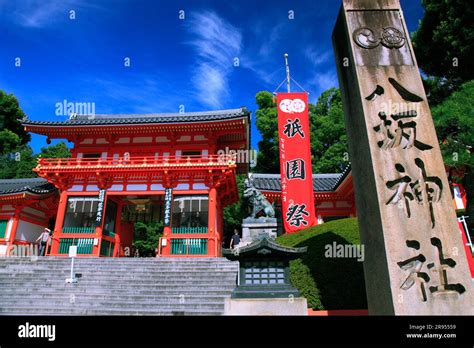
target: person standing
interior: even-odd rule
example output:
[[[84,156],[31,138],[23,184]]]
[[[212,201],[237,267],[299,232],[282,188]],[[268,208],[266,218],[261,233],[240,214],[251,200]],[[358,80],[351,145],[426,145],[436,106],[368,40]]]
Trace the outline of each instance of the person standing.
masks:
[[[45,228],[43,232],[41,234],[35,241],[40,243],[39,254],[41,256],[45,256],[46,247],[48,242],[50,238],[50,234],[51,230],[47,228]]]
[[[240,242],[240,238],[239,233],[237,229],[234,229],[234,234],[231,238],[230,244],[230,248],[234,249],[233,248],[237,247]]]

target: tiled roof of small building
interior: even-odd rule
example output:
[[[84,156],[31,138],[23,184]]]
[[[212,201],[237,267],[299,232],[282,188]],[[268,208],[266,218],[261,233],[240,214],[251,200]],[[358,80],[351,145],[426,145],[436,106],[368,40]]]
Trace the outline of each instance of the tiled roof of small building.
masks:
[[[222,110],[195,112],[171,113],[147,114],[107,114],[85,115],[71,115],[69,119],[64,121],[35,121],[28,119],[23,119],[22,124],[27,125],[65,126],[109,125],[124,124],[145,124],[168,123],[194,122],[217,121],[243,117],[250,114],[244,106],[243,108]]]
[[[28,192],[36,194],[45,194],[50,193],[57,190],[54,186],[46,180],[41,178],[25,178],[21,179],[0,179],[0,195],[5,194]]]
[[[350,171],[350,166],[348,166],[343,173],[325,174],[313,174],[313,188],[314,192],[321,192],[334,191],[344,179]],[[281,187],[280,174],[251,173],[249,176],[251,178],[254,188],[265,191],[273,191],[277,192],[281,191]]]

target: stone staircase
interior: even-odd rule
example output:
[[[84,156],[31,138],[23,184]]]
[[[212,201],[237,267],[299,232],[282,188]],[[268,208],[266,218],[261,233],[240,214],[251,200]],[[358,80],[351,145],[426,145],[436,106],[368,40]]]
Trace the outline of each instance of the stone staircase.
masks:
[[[0,261],[0,315],[220,315],[224,314],[224,302],[236,286],[238,263],[229,261],[223,258],[191,258],[187,259],[165,258],[75,258],[74,273],[82,275],[77,284],[66,284],[65,279],[70,277],[70,259],[66,257],[43,257],[29,258],[2,257]]]

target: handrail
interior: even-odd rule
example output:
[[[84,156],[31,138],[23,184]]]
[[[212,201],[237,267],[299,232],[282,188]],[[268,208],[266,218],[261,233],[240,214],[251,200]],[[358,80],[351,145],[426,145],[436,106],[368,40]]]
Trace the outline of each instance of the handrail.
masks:
[[[72,167],[103,166],[111,166],[115,167],[126,166],[168,166],[184,164],[187,165],[227,165],[236,163],[236,155],[232,154],[225,154],[221,155],[209,155],[203,156],[199,155],[181,156],[131,156],[96,158],[38,158],[38,167],[61,167],[65,166]]]

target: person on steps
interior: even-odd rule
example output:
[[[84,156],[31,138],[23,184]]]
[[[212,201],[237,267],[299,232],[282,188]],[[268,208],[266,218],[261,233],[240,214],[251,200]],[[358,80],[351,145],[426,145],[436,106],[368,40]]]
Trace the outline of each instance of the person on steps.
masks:
[[[230,244],[230,248],[234,249],[235,248],[237,247],[240,242],[240,238],[239,233],[237,229],[234,229],[234,234],[231,239]]]
[[[45,256],[46,247],[48,242],[50,238],[50,234],[51,230],[47,228],[45,228],[43,232],[41,234],[36,240],[36,242],[40,242],[39,251],[39,255],[41,256]]]

